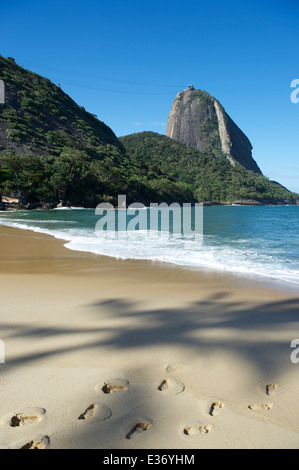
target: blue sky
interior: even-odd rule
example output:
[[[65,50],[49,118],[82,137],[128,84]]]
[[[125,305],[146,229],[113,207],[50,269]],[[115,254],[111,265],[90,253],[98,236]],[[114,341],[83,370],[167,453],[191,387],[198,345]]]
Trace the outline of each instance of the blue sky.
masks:
[[[291,81],[299,78],[299,2],[295,0],[254,0],[202,1],[154,0],[148,1],[122,0],[78,2],[74,0],[0,0],[1,38],[0,52],[4,57],[11,56],[21,65],[54,81],[79,104],[110,126],[117,136],[149,130],[164,134],[169,111],[176,94],[190,84],[207,91],[218,99],[231,117],[249,138],[253,146],[253,155],[264,174],[299,193],[299,105],[291,102]]]

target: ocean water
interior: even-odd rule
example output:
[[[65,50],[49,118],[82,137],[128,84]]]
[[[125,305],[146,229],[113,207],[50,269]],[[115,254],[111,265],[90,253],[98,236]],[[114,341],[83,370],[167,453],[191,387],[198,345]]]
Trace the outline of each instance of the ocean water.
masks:
[[[299,206],[214,206],[203,208],[203,237],[192,240],[179,237],[171,237],[165,232],[153,235],[146,230],[135,230],[127,237],[117,238],[114,231],[95,231],[96,225],[100,218],[93,209],[68,208],[49,210],[6,212],[0,212],[0,224],[49,234],[65,240],[65,246],[72,250],[85,251],[122,259],[142,259],[169,263],[201,269],[211,269],[219,271],[278,279],[290,283],[299,284]]]

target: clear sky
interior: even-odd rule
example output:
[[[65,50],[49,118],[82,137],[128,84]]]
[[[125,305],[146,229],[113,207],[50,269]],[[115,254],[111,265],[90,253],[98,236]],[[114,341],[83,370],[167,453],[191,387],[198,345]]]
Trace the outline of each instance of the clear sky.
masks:
[[[216,0],[212,1],[196,0],[183,1],[177,0],[112,0],[108,1],[96,0],[0,0],[0,55],[14,57],[19,65],[47,77],[57,84],[79,104],[110,126],[117,136],[149,130],[165,134],[168,114],[176,94],[191,84],[208,92],[219,100],[231,117],[249,138],[253,146],[253,156],[266,176],[278,182],[299,193],[299,105],[291,102],[291,81],[299,78],[299,0]]]

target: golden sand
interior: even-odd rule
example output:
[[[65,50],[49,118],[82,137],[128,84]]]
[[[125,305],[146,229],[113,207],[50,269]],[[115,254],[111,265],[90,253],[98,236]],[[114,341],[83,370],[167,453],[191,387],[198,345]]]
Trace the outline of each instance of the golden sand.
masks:
[[[293,364],[290,359],[292,339],[299,337],[299,292],[290,286],[259,279],[251,279],[157,263],[116,259],[68,250],[61,240],[24,230],[0,227],[0,263],[1,305],[0,338],[5,344],[5,363],[0,365],[0,448],[19,448],[32,442],[42,442],[44,448],[165,449],[238,448],[299,448],[299,364]],[[11,416],[21,416],[31,409],[42,409],[41,419],[26,422],[21,426],[9,426]],[[104,384],[117,384],[117,393],[103,393]],[[146,432],[131,433],[138,423],[147,423]],[[88,419],[77,419],[88,411]]]

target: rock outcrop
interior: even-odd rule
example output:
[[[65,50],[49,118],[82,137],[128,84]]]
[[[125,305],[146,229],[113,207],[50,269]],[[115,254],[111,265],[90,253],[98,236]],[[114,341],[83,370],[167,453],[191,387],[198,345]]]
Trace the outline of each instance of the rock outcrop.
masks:
[[[245,168],[261,174],[261,171],[252,156],[252,146],[249,140],[246,136],[233,121],[225,111],[221,104],[213,97],[204,91],[196,89],[191,85],[187,89],[178,93],[172,105],[169,115],[167,123],[166,135],[171,138],[179,142],[205,153],[213,154],[216,158],[224,155],[234,167],[237,162]]]

